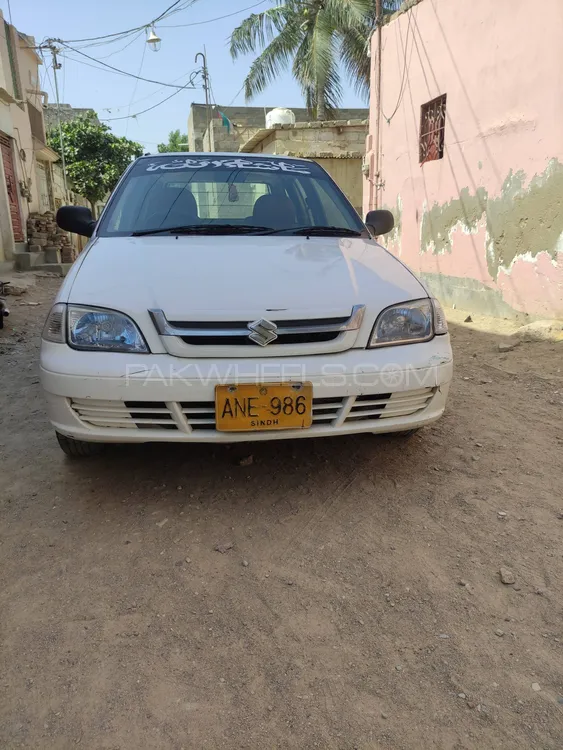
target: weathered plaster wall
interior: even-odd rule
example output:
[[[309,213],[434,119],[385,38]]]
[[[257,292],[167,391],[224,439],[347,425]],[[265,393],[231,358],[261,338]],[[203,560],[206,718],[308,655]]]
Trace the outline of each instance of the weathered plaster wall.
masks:
[[[531,14],[528,3],[507,0],[424,0],[394,18],[383,28],[382,79],[382,204],[392,209],[401,226],[388,237],[388,245],[448,301],[506,316],[516,311],[544,317],[563,317],[563,98],[556,93],[563,91],[563,3],[559,0],[544,0],[539,11]],[[421,105],[441,94],[448,94],[444,159],[420,165],[417,159]],[[375,206],[374,153],[376,118],[373,96],[367,145],[371,174],[364,184],[364,210]],[[372,40],[373,82],[377,55],[376,36]]]

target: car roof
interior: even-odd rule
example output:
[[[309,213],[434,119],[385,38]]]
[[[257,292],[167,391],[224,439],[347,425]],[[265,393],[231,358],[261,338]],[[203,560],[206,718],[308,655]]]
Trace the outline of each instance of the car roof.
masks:
[[[153,159],[156,157],[161,157],[165,158],[172,157],[178,157],[191,158],[195,157],[202,158],[220,157],[225,158],[264,158],[270,161],[274,160],[283,161],[289,161],[311,162],[311,159],[282,155],[259,153],[259,154],[243,152],[166,152],[164,153],[143,154],[139,159]]]

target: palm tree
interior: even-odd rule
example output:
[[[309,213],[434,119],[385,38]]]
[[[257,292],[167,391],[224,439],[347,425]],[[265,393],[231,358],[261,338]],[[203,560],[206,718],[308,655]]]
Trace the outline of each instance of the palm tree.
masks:
[[[231,55],[235,60],[239,55],[262,50],[251,66],[244,85],[247,101],[262,92],[292,61],[292,72],[301,89],[308,109],[321,121],[332,115],[342,101],[343,90],[341,70],[343,69],[358,94],[368,99],[370,66],[367,54],[370,36],[375,26],[375,0],[274,0],[275,6],[260,13],[251,15],[234,30],[230,40]]]

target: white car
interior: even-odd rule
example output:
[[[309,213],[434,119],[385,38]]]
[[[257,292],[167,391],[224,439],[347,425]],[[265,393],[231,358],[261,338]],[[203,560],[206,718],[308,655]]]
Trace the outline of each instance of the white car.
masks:
[[[56,220],[62,228],[91,238],[63,283],[43,330],[40,363],[49,416],[63,451],[70,456],[92,455],[106,443],[154,442],[234,442],[368,433],[408,432],[437,420],[443,414],[452,373],[452,355],[446,321],[441,306],[408,268],[373,239],[393,229],[393,216],[387,211],[370,211],[364,224],[330,176],[314,161],[269,155],[181,153],[139,157],[124,174],[97,223],[85,207],[61,207]]]

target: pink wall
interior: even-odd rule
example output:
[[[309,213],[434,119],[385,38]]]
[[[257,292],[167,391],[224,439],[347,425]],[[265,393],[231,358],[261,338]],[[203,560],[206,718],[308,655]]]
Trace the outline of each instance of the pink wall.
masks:
[[[474,300],[501,300],[515,310],[543,317],[563,317],[563,6],[562,0],[543,0],[539,4],[510,0],[423,0],[383,27],[381,148],[383,182],[379,203],[392,209],[401,223],[401,230],[387,237],[388,247],[448,297],[467,286],[479,291]],[[448,95],[444,159],[419,165],[418,152],[421,105],[444,93]],[[367,147],[371,173],[364,186],[364,210],[375,207],[374,155],[376,126],[375,72],[377,56],[377,35],[372,36],[372,99]],[[477,202],[483,206],[476,221],[469,227],[463,213]],[[510,189],[506,179],[522,170],[521,184]],[[439,253],[429,238],[437,234]],[[444,248],[444,232],[450,239]],[[487,199],[475,201],[477,193]],[[468,201],[460,201],[460,192]]]

